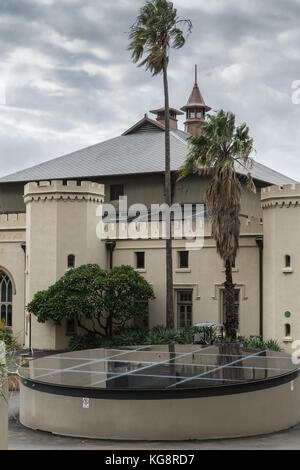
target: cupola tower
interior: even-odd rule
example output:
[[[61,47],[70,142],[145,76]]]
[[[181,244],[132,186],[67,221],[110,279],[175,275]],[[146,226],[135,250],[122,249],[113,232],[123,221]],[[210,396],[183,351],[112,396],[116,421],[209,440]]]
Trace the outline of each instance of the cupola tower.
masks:
[[[180,109],[186,113],[185,131],[193,135],[200,135],[200,130],[198,127],[199,122],[204,121],[206,112],[210,111],[212,109],[206,105],[200,91],[197,80],[197,65],[195,65],[195,83],[192,91],[188,100],[187,104]]]

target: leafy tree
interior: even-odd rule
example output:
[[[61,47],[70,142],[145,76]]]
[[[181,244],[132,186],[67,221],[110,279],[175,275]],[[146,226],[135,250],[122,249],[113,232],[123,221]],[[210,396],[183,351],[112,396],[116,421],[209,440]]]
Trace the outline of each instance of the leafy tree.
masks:
[[[206,121],[200,123],[201,136],[193,136],[189,138],[190,149],[186,161],[179,171],[180,179],[192,173],[207,174],[212,178],[206,190],[206,202],[211,216],[212,228],[212,235],[216,242],[217,250],[225,265],[226,274],[225,289],[225,326],[227,336],[236,339],[236,333],[234,319],[234,286],[232,278],[232,265],[235,259],[239,247],[241,191],[241,177],[236,173],[236,168],[243,168],[247,170],[247,181],[249,189],[256,191],[250,172],[252,161],[250,155],[253,149],[253,139],[249,137],[249,128],[244,124],[236,127],[234,114],[222,110],[214,115],[209,115]]]
[[[165,0],[153,0],[147,2],[142,8],[136,22],[131,26],[129,35],[130,43],[129,48],[132,52],[132,60],[140,66],[145,66],[154,76],[162,73],[163,75],[165,110],[165,202],[170,208],[171,204],[171,182],[170,159],[170,134],[169,111],[168,74],[167,72],[169,61],[169,52],[170,48],[179,49],[185,44],[184,32],[179,27],[183,24],[187,26],[188,32],[192,30],[192,23],[189,19],[180,20],[177,15],[177,11],[174,7],[172,2]],[[171,236],[166,238],[166,285],[167,289],[166,308],[166,323],[169,328],[174,328],[173,295],[172,243]]]
[[[154,297],[152,286],[130,266],[118,266],[109,271],[101,269],[97,264],[87,264],[66,272],[64,276],[46,290],[37,292],[32,300],[27,306],[28,311],[35,315],[41,324],[51,319],[55,324],[60,325],[63,319],[74,319],[79,327],[89,335],[112,336],[114,328],[124,326],[128,320],[138,316],[146,316],[148,312],[148,300]]]

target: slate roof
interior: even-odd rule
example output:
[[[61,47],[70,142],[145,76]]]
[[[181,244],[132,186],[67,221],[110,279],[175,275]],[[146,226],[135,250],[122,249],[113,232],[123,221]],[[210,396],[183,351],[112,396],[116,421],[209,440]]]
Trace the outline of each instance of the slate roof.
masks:
[[[134,131],[129,133],[68,154],[0,178],[0,183],[13,182],[22,182],[57,179],[72,179],[89,178],[105,176],[156,173],[164,172],[164,155],[165,149],[164,134],[161,124],[146,117],[138,122],[139,126],[133,126]],[[186,140],[189,134],[180,130],[172,130],[170,138],[171,148],[171,170],[175,172],[183,163],[187,153],[187,144]],[[285,176],[259,163],[255,162],[251,172],[254,178],[269,184],[284,184],[295,183],[295,180]],[[241,168],[236,169],[241,174],[245,174],[245,170]],[[146,128],[143,124],[147,124]]]

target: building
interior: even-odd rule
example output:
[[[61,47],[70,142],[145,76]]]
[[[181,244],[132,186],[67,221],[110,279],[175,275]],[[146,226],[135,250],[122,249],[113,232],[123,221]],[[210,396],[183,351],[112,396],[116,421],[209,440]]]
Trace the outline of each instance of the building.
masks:
[[[149,326],[165,323],[165,241],[161,239],[121,239],[116,236],[115,243],[107,243],[96,236],[96,209],[101,202],[115,202],[122,195],[128,196],[128,204],[141,203],[150,208],[152,203],[160,204],[164,202],[164,130],[165,109],[152,110],[157,119],[145,116],[120,136],[7,176],[0,179],[0,303],[1,319],[9,325],[18,336],[20,344],[41,349],[61,349],[66,347],[75,325],[65,324],[59,327],[51,324],[38,324],[33,317],[30,329],[26,305],[37,291],[45,289],[63,275],[67,269],[87,263],[98,263],[102,268],[123,264],[133,265],[153,286],[156,298],[149,305]],[[297,318],[297,309],[300,304],[300,295],[297,290],[300,243],[297,236],[300,223],[300,186],[294,185],[295,181],[255,161],[252,173],[258,193],[250,193],[243,182],[240,247],[233,273],[236,289],[236,322],[241,335],[260,335],[275,338],[288,347],[300,332],[300,322]],[[224,267],[216,251],[214,240],[210,237],[210,222],[206,218],[204,246],[201,250],[187,251],[185,240],[173,240],[175,322],[177,327],[192,323],[223,321],[223,295]],[[208,177],[195,175],[177,182],[176,171],[184,161],[187,153],[187,137],[198,132],[197,126],[210,109],[205,103],[195,78],[195,83],[187,104],[180,110],[170,108],[172,190],[174,203],[203,203]],[[185,112],[185,131],[178,129],[177,116]],[[242,176],[246,171],[241,167],[236,169]]]

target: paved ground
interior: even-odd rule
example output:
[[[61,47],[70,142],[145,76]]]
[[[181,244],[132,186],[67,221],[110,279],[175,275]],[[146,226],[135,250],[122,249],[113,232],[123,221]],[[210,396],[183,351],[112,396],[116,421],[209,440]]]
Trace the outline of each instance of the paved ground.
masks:
[[[13,392],[10,397],[9,436],[9,449],[12,450],[71,450],[75,449],[80,450],[95,450],[99,449],[106,450],[130,450],[134,449],[141,450],[170,450],[232,450],[243,449],[247,450],[262,449],[274,450],[283,449],[287,450],[300,449],[300,424],[290,430],[270,435],[249,438],[229,440],[207,441],[167,442],[149,442],[107,441],[71,438],[53,435],[49,433],[31,430],[22,426],[19,421],[19,392]]]

